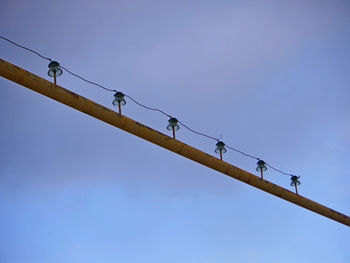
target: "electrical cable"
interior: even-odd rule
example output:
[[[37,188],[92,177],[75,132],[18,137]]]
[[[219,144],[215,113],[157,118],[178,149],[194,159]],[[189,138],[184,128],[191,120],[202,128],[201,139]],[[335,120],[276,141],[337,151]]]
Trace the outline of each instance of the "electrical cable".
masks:
[[[95,82],[90,81],[79,75],[74,73],[63,66],[61,64],[60,67],[70,74],[90,84],[94,85],[103,89],[107,91],[113,92],[117,92],[116,90],[107,88]],[[20,48],[24,49],[33,53],[37,55],[43,59],[50,61],[54,61],[53,60],[40,54],[40,53],[31,49],[21,45],[7,38],[0,35],[0,38]],[[173,117],[160,109],[154,108],[149,107],[139,102],[128,95],[124,94],[124,95],[136,104],[146,109],[159,112],[164,115],[170,118]],[[184,124],[180,121],[178,121],[182,126],[191,132],[196,134],[216,141],[220,141],[220,139],[211,136],[194,130],[190,128],[186,125]],[[225,144],[226,147],[230,149],[247,157],[257,160],[261,160],[261,159],[234,148],[230,146]],[[293,174],[290,174],[276,168],[272,166],[265,162],[266,165],[275,171],[280,173],[284,175],[293,176]]]
[[[117,92],[116,90],[110,89],[107,88],[99,84],[88,80],[72,72],[66,68],[61,65],[60,66],[60,67],[70,74],[86,82],[99,87],[105,90],[112,92]]]
[[[219,139],[205,134],[203,133],[201,133],[190,128],[186,125],[184,124],[180,121],[177,122],[180,123],[183,127],[192,132],[198,135],[211,139],[217,141],[219,141]]]
[[[275,171],[280,173],[284,175],[291,176],[291,177],[295,175],[291,174],[290,174],[282,171],[274,167],[267,163],[265,163],[266,165],[267,166],[274,170]]]
[[[243,155],[256,160],[260,160],[260,158],[255,157],[251,155],[245,153],[241,151],[230,146],[225,144],[226,147]]]
[[[0,39],[1,38],[16,46],[24,49],[33,53],[46,60],[51,61],[53,60],[49,58],[44,56],[37,52],[31,49],[16,43],[9,39],[0,35]]]
[[[140,102],[137,101],[128,95],[124,94],[126,95],[124,96],[128,98],[138,105],[146,109],[159,112],[168,117],[171,118],[172,116],[161,110],[156,108],[152,108],[140,103]]]

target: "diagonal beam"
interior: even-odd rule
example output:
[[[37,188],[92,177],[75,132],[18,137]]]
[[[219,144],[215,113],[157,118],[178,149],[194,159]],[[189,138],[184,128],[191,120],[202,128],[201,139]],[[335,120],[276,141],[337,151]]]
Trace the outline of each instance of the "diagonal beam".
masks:
[[[0,76],[57,101],[109,124],[141,138],[210,168],[231,177],[264,191],[290,202],[309,210],[329,218],[345,225],[350,226],[350,217],[304,197],[296,194],[284,188],[265,180],[237,167],[170,137],[153,129],[115,112],[107,108],[77,94],[65,89],[29,72],[6,61],[0,59]]]

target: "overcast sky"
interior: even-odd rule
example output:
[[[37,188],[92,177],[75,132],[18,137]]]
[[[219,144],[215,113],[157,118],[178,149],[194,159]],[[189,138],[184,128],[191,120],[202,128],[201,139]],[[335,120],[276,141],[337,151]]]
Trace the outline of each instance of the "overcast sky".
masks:
[[[162,109],[194,129],[222,139],[227,144],[263,159],[286,172],[301,175],[300,194],[348,215],[350,211],[349,171],[350,139],[350,1],[151,1],[81,1],[3,0],[0,9],[0,34],[54,59],[72,71],[109,88],[121,91],[149,106]],[[350,232],[348,227],[299,207],[195,163],[1,78],[0,83],[0,212],[0,263],[111,262],[216,262],[220,263],[243,262],[326,262],[341,263],[350,262]],[[37,56],[0,39],[0,54],[1,58],[47,79],[48,62]],[[57,80],[60,85],[113,109],[113,94],[83,82],[65,72]],[[159,113],[145,110],[127,99],[123,114],[166,134],[167,118]],[[179,140],[214,155],[215,142],[191,133],[182,127],[176,135]],[[255,174],[256,161],[228,150],[224,157],[226,161]],[[266,179],[291,190],[289,177],[269,170],[265,174]]]

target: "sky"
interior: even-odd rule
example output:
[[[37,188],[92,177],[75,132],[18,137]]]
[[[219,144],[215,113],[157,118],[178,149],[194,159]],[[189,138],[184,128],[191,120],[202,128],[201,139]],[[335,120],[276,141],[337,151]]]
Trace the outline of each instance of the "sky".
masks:
[[[299,194],[350,216],[350,182],[348,162],[350,151],[350,5],[349,1],[219,1],[140,1],[82,1],[2,0],[0,12],[0,34],[57,61],[72,71],[109,88],[118,90],[151,107],[162,109],[197,131],[221,138],[227,144],[264,160],[284,171],[301,176]],[[341,263],[350,262],[350,233],[348,227],[278,198],[184,158],[4,79],[0,77],[0,136],[0,263],[111,262],[221,262],[326,262]],[[48,61],[0,39],[0,57],[47,80]],[[114,94],[83,82],[65,72],[57,80],[59,85],[115,110],[112,104]],[[122,114],[171,136],[166,129],[168,119],[159,113],[145,110],[128,99]],[[196,135],[181,127],[176,138],[214,156],[215,141]],[[255,174],[256,161],[229,150],[224,156],[224,160]],[[265,179],[291,190],[289,177],[268,169]]]

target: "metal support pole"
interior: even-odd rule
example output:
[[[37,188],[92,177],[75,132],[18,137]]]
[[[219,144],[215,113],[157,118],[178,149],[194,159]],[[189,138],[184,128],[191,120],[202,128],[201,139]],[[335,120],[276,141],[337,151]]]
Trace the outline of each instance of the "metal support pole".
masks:
[[[150,142],[194,161],[226,175],[257,188],[290,202],[309,210],[329,218],[345,225],[350,226],[350,217],[344,214],[338,212],[311,200],[296,194],[284,188],[265,180],[261,180],[261,178],[208,154],[181,142],[129,118],[118,114],[111,110],[79,95],[54,84],[25,70],[5,61],[0,58],[0,76],[12,81],[82,112]]]
[[[121,116],[121,103],[122,102],[118,101],[118,107],[119,113]]]

